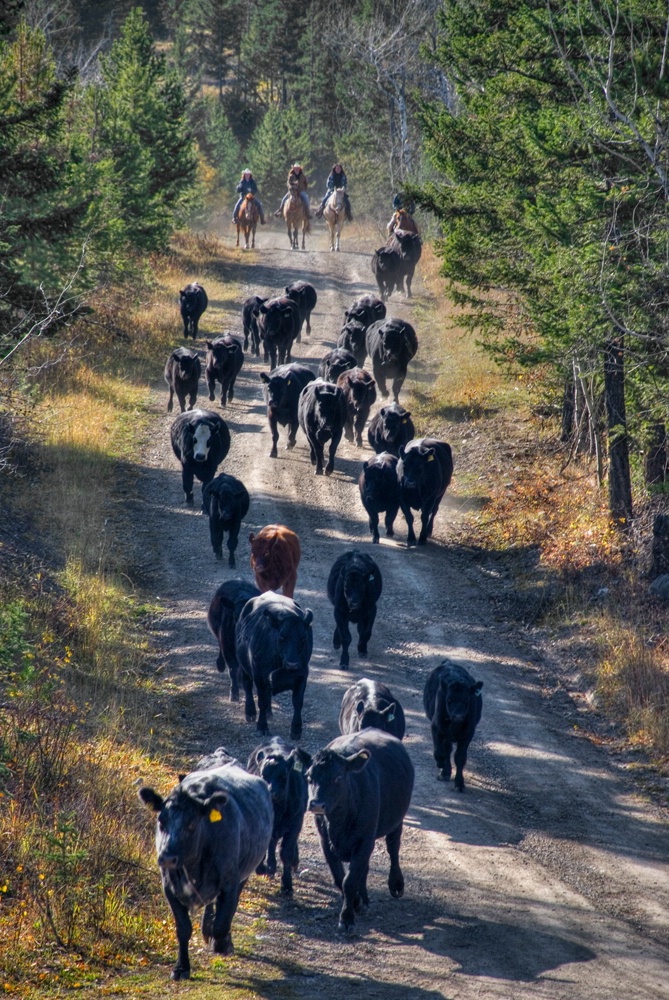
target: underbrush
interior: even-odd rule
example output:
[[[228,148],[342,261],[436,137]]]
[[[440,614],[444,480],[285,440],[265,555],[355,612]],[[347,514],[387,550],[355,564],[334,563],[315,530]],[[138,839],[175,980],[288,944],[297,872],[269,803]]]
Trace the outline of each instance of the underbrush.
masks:
[[[166,910],[153,857],[153,821],[137,798],[135,785],[146,780],[166,790],[184,764],[174,753],[172,706],[164,682],[158,685],[146,628],[156,610],[138,594],[144,554],[122,514],[125,497],[137,489],[137,449],[150,420],[149,387],[161,377],[165,357],[182,339],[177,293],[190,269],[197,278],[206,267],[220,267],[222,248],[209,240],[181,237],[173,254],[153,261],[144,279],[131,289],[106,289],[98,295],[92,311],[57,340],[35,340],[2,374],[3,412],[11,416],[14,439],[11,474],[4,474],[0,487],[4,516],[0,536],[0,805],[0,983],[4,991],[24,996],[58,994],[61,988],[84,988],[120,969],[141,973],[157,966],[162,982],[174,953],[174,928]],[[135,986],[127,994],[152,993],[152,987]]]
[[[540,368],[526,376],[505,376],[476,344],[475,337],[458,328],[458,311],[439,301],[438,261],[429,252],[422,257],[423,276],[432,295],[423,315],[433,331],[426,356],[421,345],[421,357],[428,371],[440,374],[418,383],[411,406],[423,434],[443,435],[453,445],[455,465],[452,495],[462,514],[451,528],[451,538],[474,550],[476,559],[503,566],[513,580],[513,590],[501,605],[514,620],[550,629],[552,643],[567,663],[579,660],[573,671],[597,713],[614,725],[629,747],[640,747],[662,774],[669,774],[669,651],[666,607],[648,594],[647,570],[653,515],[667,506],[638,488],[634,499],[636,518],[633,530],[625,535],[610,521],[606,488],[598,486],[595,465],[585,460],[569,462],[560,443],[558,417],[545,417],[550,392]]]

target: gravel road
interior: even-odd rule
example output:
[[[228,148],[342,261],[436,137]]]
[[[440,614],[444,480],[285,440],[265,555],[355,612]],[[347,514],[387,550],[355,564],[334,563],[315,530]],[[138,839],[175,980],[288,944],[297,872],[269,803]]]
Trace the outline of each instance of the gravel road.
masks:
[[[183,716],[183,762],[223,744],[243,761],[258,740],[254,725],[245,724],[242,704],[229,703],[229,681],[215,670],[216,649],[204,621],[208,602],[219,583],[233,574],[250,578],[248,533],[276,521],[299,532],[303,548],[295,598],[314,611],[314,651],[304,707],[304,747],[311,753],[335,737],[342,693],[357,678],[365,676],[386,682],[401,701],[407,717],[406,745],[416,767],[416,784],[400,853],[407,886],[403,900],[391,899],[387,889],[387,856],[381,840],[370,862],[370,911],[357,921],[357,936],[343,939],[336,932],[339,902],[310,819],[306,820],[294,900],[282,900],[277,879],[270,917],[256,943],[258,961],[281,964],[287,977],[271,996],[302,998],[381,997],[385,1000],[536,998],[543,1000],[638,1000],[669,997],[669,890],[666,817],[637,797],[624,774],[545,703],[536,657],[495,624],[488,596],[466,554],[449,542],[449,524],[458,512],[447,493],[428,547],[408,551],[402,514],[395,539],[373,546],[356,486],[360,463],[370,452],[342,441],[332,478],[314,477],[303,433],[294,451],[285,453],[283,431],[277,461],[268,457],[271,444],[258,374],[267,366],[247,356],[233,404],[223,413],[232,433],[232,449],[222,468],[244,480],[253,500],[240,540],[237,572],[214,560],[203,515],[184,506],[178,468],[171,450],[164,384],[154,386],[156,420],[146,443],[137,515],[147,554],[146,577],[165,610],[156,630],[164,655],[161,675],[172,685]],[[211,304],[201,323],[205,334],[240,330],[239,305],[246,295],[277,293],[298,277],[314,283],[319,295],[311,336],[295,347],[294,359],[315,365],[336,340],[345,307],[359,295],[373,291],[369,260],[375,241],[352,242],[344,230],[341,254],[331,254],[320,226],[304,252],[289,252],[285,234],[269,227],[258,234],[259,249],[204,280]],[[436,780],[429,727],[421,706],[426,674],[446,656],[483,681],[483,716],[470,750],[465,795]],[[385,581],[368,659],[360,660],[352,643],[350,670],[342,671],[331,645],[333,618],[325,590],[329,568],[338,554],[354,545],[375,556]],[[271,732],[289,738],[290,695],[276,698]],[[395,295],[389,312],[411,320],[414,305]],[[429,379],[419,351],[409,374]],[[206,971],[209,960],[195,948],[195,970]],[[198,405],[210,405],[203,382]],[[412,378],[408,379],[401,399],[408,404]],[[419,341],[430,333],[416,324]]]

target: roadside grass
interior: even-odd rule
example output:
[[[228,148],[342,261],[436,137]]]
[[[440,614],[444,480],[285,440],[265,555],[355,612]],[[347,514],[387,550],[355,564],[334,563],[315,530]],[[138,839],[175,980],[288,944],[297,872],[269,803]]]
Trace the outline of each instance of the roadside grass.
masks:
[[[661,775],[669,775],[669,649],[666,608],[649,595],[646,577],[653,514],[667,507],[637,484],[635,491],[636,528],[627,538],[610,522],[606,489],[598,486],[594,461],[569,461],[559,441],[559,409],[554,391],[541,370],[515,377],[501,372],[477,344],[474,336],[458,329],[458,310],[440,298],[442,285],[435,256],[427,247],[420,262],[429,297],[416,313],[416,323],[431,330],[428,344],[421,344],[421,362],[429,377],[414,388],[411,408],[422,434],[442,435],[454,446],[455,468],[452,495],[460,501],[460,518],[449,529],[454,540],[473,549],[478,559],[500,565],[513,577],[513,592],[506,600],[507,614],[517,622],[549,628],[553,645],[572,669],[567,671],[580,687],[576,693],[594,709],[593,729],[615,726],[617,744],[640,749]],[[658,791],[650,778],[647,786]]]
[[[133,288],[103,290],[82,319],[58,341],[36,340],[3,377],[4,410],[13,412],[21,444],[15,451],[16,469],[0,482],[0,498],[5,516],[0,537],[0,991],[25,997],[59,996],[74,989],[131,996],[153,996],[165,990],[176,951],[173,922],[163,898],[154,858],[153,821],[136,796],[136,783],[150,782],[165,791],[174,785],[178,771],[191,764],[175,756],[173,694],[157,676],[146,629],[157,609],[141,592],[143,552],[123,516],[124,499],[138,488],[137,449],[152,419],[149,386],[162,379],[162,367],[170,349],[183,342],[177,295],[186,275],[219,274],[227,252],[214,240],[182,235],[171,254],[151,261]],[[255,931],[252,916],[238,935],[240,953]],[[256,893],[241,904],[249,914],[263,908]],[[228,996],[224,975],[217,977],[216,996]],[[195,986],[191,995],[204,997],[214,991]],[[241,981],[234,997],[252,996]]]

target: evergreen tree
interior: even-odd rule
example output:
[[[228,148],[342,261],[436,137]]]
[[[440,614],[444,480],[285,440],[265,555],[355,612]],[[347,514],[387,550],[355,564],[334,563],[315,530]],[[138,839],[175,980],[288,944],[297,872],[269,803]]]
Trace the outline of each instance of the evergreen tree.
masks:
[[[294,162],[299,162],[309,178],[313,190],[313,179],[310,174],[312,148],[306,120],[292,101],[286,108],[274,106],[269,109],[253,136],[247,152],[247,159],[257,181],[263,197],[272,200],[283,196],[286,189],[286,180],[288,172]]]

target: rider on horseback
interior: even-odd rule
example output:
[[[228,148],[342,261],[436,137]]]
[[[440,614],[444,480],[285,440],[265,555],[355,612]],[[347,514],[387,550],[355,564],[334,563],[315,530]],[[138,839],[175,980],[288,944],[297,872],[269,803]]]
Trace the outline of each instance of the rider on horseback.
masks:
[[[260,217],[261,225],[265,225],[264,209],[261,202],[257,196],[257,184],[250,169],[245,168],[242,172],[240,181],[235,189],[240,196],[235,206],[232,219],[232,222],[236,224],[238,220],[238,214],[245,196],[249,193],[253,194],[260,213]]]
[[[293,188],[297,190],[306,206],[308,219],[310,215],[310,207],[308,195],[306,193],[308,182],[300,164],[296,162],[291,168],[289,172],[287,181],[288,191],[284,196],[281,202],[279,209],[274,213],[275,217],[280,217],[283,211],[283,207],[286,201],[290,197],[290,193]]]
[[[327,189],[320,206],[315,214],[315,218],[321,218],[326,203],[335,188],[344,188],[345,194],[345,216],[347,221],[353,221],[348,193],[346,192],[347,184],[347,178],[342,165],[339,163],[334,164],[326,184]]]
[[[415,200],[402,192],[397,192],[393,199],[393,206],[394,212],[392,217],[387,226],[387,231],[390,236],[397,226],[400,210],[404,209],[411,217],[415,211]]]

